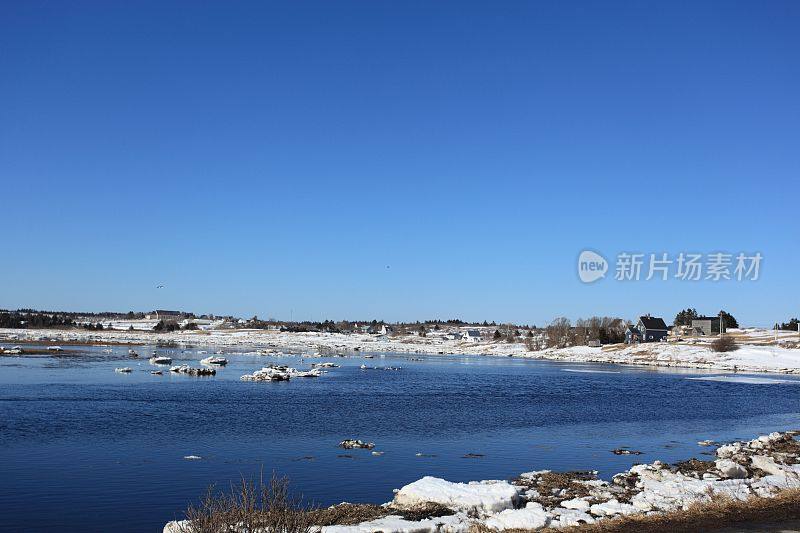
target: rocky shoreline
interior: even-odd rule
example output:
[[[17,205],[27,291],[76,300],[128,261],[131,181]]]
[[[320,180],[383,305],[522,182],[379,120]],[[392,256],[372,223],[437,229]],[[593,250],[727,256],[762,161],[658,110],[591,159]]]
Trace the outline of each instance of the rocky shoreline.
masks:
[[[772,498],[787,489],[800,488],[800,443],[796,438],[800,431],[770,433],[749,441],[735,442],[719,446],[713,461],[690,460],[670,465],[660,461],[637,465],[612,477],[611,482],[599,479],[596,472],[574,472],[558,473],[546,470],[523,473],[513,480],[488,480],[465,483],[456,483],[433,477],[425,477],[395,491],[393,500],[381,506],[376,518],[355,524],[318,526],[319,533],[432,533],[436,532],[465,533],[478,527],[490,530],[564,528],[589,524],[624,515],[654,515],[668,513],[717,498],[740,500],[757,497]],[[173,521],[164,526],[164,533],[180,533],[187,522]],[[426,517],[425,509],[432,509]]]

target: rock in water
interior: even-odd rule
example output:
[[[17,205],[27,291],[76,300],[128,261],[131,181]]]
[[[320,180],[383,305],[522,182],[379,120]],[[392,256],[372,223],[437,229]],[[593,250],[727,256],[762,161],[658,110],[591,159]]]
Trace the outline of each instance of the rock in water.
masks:
[[[616,455],[640,455],[644,452],[639,451],[631,450],[624,448],[619,448],[611,451]]]
[[[371,449],[375,447],[375,443],[361,441],[360,439],[347,439],[339,443],[339,447],[346,449]]]

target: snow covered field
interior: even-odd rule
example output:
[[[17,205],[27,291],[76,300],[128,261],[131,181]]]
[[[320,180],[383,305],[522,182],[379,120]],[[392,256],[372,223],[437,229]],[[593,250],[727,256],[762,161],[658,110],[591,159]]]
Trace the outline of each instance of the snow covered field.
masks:
[[[717,371],[800,373],[800,349],[798,345],[798,334],[794,332],[780,332],[776,343],[774,331],[762,329],[733,330],[729,334],[736,339],[739,347],[736,351],[724,353],[713,352],[710,348],[711,337],[677,342],[650,343],[628,346],[621,344],[598,347],[579,346],[530,352],[523,342],[515,343],[482,341],[472,342],[447,339],[443,334],[420,337],[415,335],[397,336],[384,336],[364,334],[318,333],[294,333],[265,330],[232,330],[180,331],[159,334],[143,331],[121,331],[53,330],[36,329],[26,330],[0,329],[0,347],[10,348],[17,343],[28,342],[109,344],[113,343],[134,344],[176,343],[181,345],[252,348],[326,355],[337,353],[345,354],[355,352],[383,352],[504,356],[584,363],[592,362],[669,367],[699,368]]]

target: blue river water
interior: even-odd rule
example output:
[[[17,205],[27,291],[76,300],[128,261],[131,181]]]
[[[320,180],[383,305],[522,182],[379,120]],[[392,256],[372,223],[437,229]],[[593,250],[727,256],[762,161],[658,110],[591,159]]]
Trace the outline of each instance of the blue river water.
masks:
[[[147,356],[154,350],[196,367],[206,355],[192,349],[137,347],[143,358],[130,359],[127,347],[65,346],[65,352],[42,356],[0,357],[0,531],[160,531],[166,521],[180,517],[189,502],[196,501],[211,483],[224,487],[240,479],[276,473],[290,477],[293,490],[321,506],[343,501],[384,503],[392,498],[392,490],[428,474],[454,481],[509,478],[529,470],[597,469],[605,478],[638,462],[703,457],[709,450],[697,445],[698,439],[732,440],[800,426],[800,381],[781,377],[789,383],[757,384],[696,380],[709,372],[647,369],[609,365],[582,365],[495,357],[380,354],[369,360],[361,354],[331,358],[277,357],[227,353],[230,363],[213,377],[200,378],[174,374],[152,375]],[[341,364],[321,377],[275,383],[241,382],[239,377],[272,362],[307,369],[311,361]],[[347,437],[375,442],[379,456],[364,450],[342,450],[336,444]],[[609,451],[624,446],[644,452],[641,456],[615,456]],[[402,370],[359,369],[362,364],[373,367],[396,366]],[[131,366],[132,374],[114,373],[121,366]]]

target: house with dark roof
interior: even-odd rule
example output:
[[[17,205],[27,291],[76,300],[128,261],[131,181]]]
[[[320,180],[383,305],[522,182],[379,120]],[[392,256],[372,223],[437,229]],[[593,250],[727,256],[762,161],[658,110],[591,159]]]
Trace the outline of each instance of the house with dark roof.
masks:
[[[662,317],[653,317],[648,314],[640,317],[636,327],[640,334],[640,342],[655,342],[660,341],[666,338],[668,334],[668,328]]]
[[[462,333],[462,339],[466,341],[473,342],[479,342],[481,339],[481,335],[479,331],[475,329],[469,329]]]
[[[163,320],[165,321],[172,320],[176,321],[183,318],[185,314],[179,311],[160,310],[156,310],[145,316],[149,319]]]

